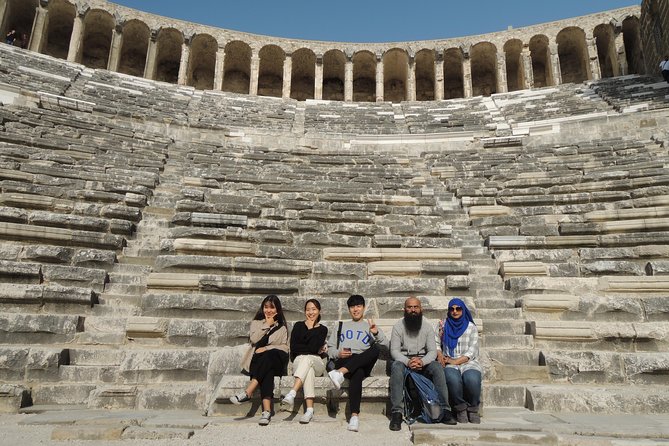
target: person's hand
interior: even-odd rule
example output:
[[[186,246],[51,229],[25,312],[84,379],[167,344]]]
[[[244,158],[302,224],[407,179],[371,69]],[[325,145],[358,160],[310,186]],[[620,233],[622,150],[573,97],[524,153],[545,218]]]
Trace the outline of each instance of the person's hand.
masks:
[[[324,344],[320,349],[318,353],[319,355],[324,354],[326,354],[328,352],[328,348],[327,344]]]
[[[256,349],[255,352],[256,353],[258,354],[263,353],[267,351],[267,348],[265,347],[260,347]]]
[[[350,349],[348,349],[348,350],[343,348],[339,350],[339,358],[348,358],[352,356],[352,353]]]
[[[443,366],[441,367],[446,366],[447,362],[447,358],[442,352],[438,352],[437,359],[437,361]]]
[[[367,319],[367,321],[370,327],[370,331],[374,336],[378,335],[378,329],[374,320],[372,319]]]
[[[422,369],[424,365],[422,359],[417,357],[415,357],[410,359],[409,364],[409,368],[413,370],[422,370]]]

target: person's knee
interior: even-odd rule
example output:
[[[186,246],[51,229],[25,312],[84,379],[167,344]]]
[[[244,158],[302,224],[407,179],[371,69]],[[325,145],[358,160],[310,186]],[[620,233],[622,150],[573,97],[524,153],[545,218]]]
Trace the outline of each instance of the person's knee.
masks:
[[[402,362],[398,361],[393,361],[392,365],[391,366],[391,375],[399,374],[403,374],[406,368],[407,368]]]

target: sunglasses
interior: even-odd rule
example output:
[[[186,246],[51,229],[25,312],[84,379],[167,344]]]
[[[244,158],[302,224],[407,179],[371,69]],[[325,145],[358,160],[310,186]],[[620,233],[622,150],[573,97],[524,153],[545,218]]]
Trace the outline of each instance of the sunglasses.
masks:
[[[462,307],[458,306],[456,306],[449,308],[449,311],[452,312],[457,312],[462,311]]]

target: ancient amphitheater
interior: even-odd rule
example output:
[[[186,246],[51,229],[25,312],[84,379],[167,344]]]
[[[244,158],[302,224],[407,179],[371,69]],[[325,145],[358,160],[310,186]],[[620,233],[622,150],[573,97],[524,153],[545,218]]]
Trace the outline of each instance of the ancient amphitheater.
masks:
[[[473,308],[482,334],[485,372],[483,417],[490,408],[519,408],[540,413],[667,414],[669,400],[669,85],[659,79],[655,59],[668,50],[655,34],[669,11],[668,1],[645,1],[639,6],[492,34],[440,41],[364,45],[286,40],[211,28],[143,13],[100,0],[0,0],[3,35],[15,28],[21,37],[12,45],[0,44],[0,410],[31,413],[70,409],[196,410],[210,417],[244,413],[226,400],[246,382],[238,367],[252,314],[266,293],[280,294],[291,320],[299,320],[305,298],[319,297],[327,324],[346,316],[345,297],[356,292],[369,298],[369,314],[389,331],[408,295],[421,296],[430,318],[442,318],[449,298],[460,296]],[[385,414],[389,388],[384,360],[364,386],[364,411]],[[318,410],[344,418],[347,398],[319,379]]]

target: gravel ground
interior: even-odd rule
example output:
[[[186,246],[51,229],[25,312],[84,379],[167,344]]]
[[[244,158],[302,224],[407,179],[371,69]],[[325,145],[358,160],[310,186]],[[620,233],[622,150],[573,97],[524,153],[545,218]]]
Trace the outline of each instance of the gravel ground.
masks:
[[[188,440],[177,439],[173,440],[70,441],[51,441],[51,433],[56,426],[48,425],[20,425],[21,422],[28,419],[31,415],[0,415],[0,444],[9,446],[56,445],[79,446],[157,446],[189,446],[254,445],[261,444],[307,446],[339,446],[362,442],[372,445],[380,444],[398,446],[411,445],[411,435],[406,425],[401,432],[389,432],[387,418],[378,416],[365,418],[361,417],[360,432],[347,432],[345,421],[330,419],[319,420],[315,418],[309,425],[300,425],[297,420],[288,420],[286,415],[275,416],[269,426],[265,427],[258,426],[256,418],[241,419],[225,418],[216,418],[204,429],[195,431],[195,435]]]

